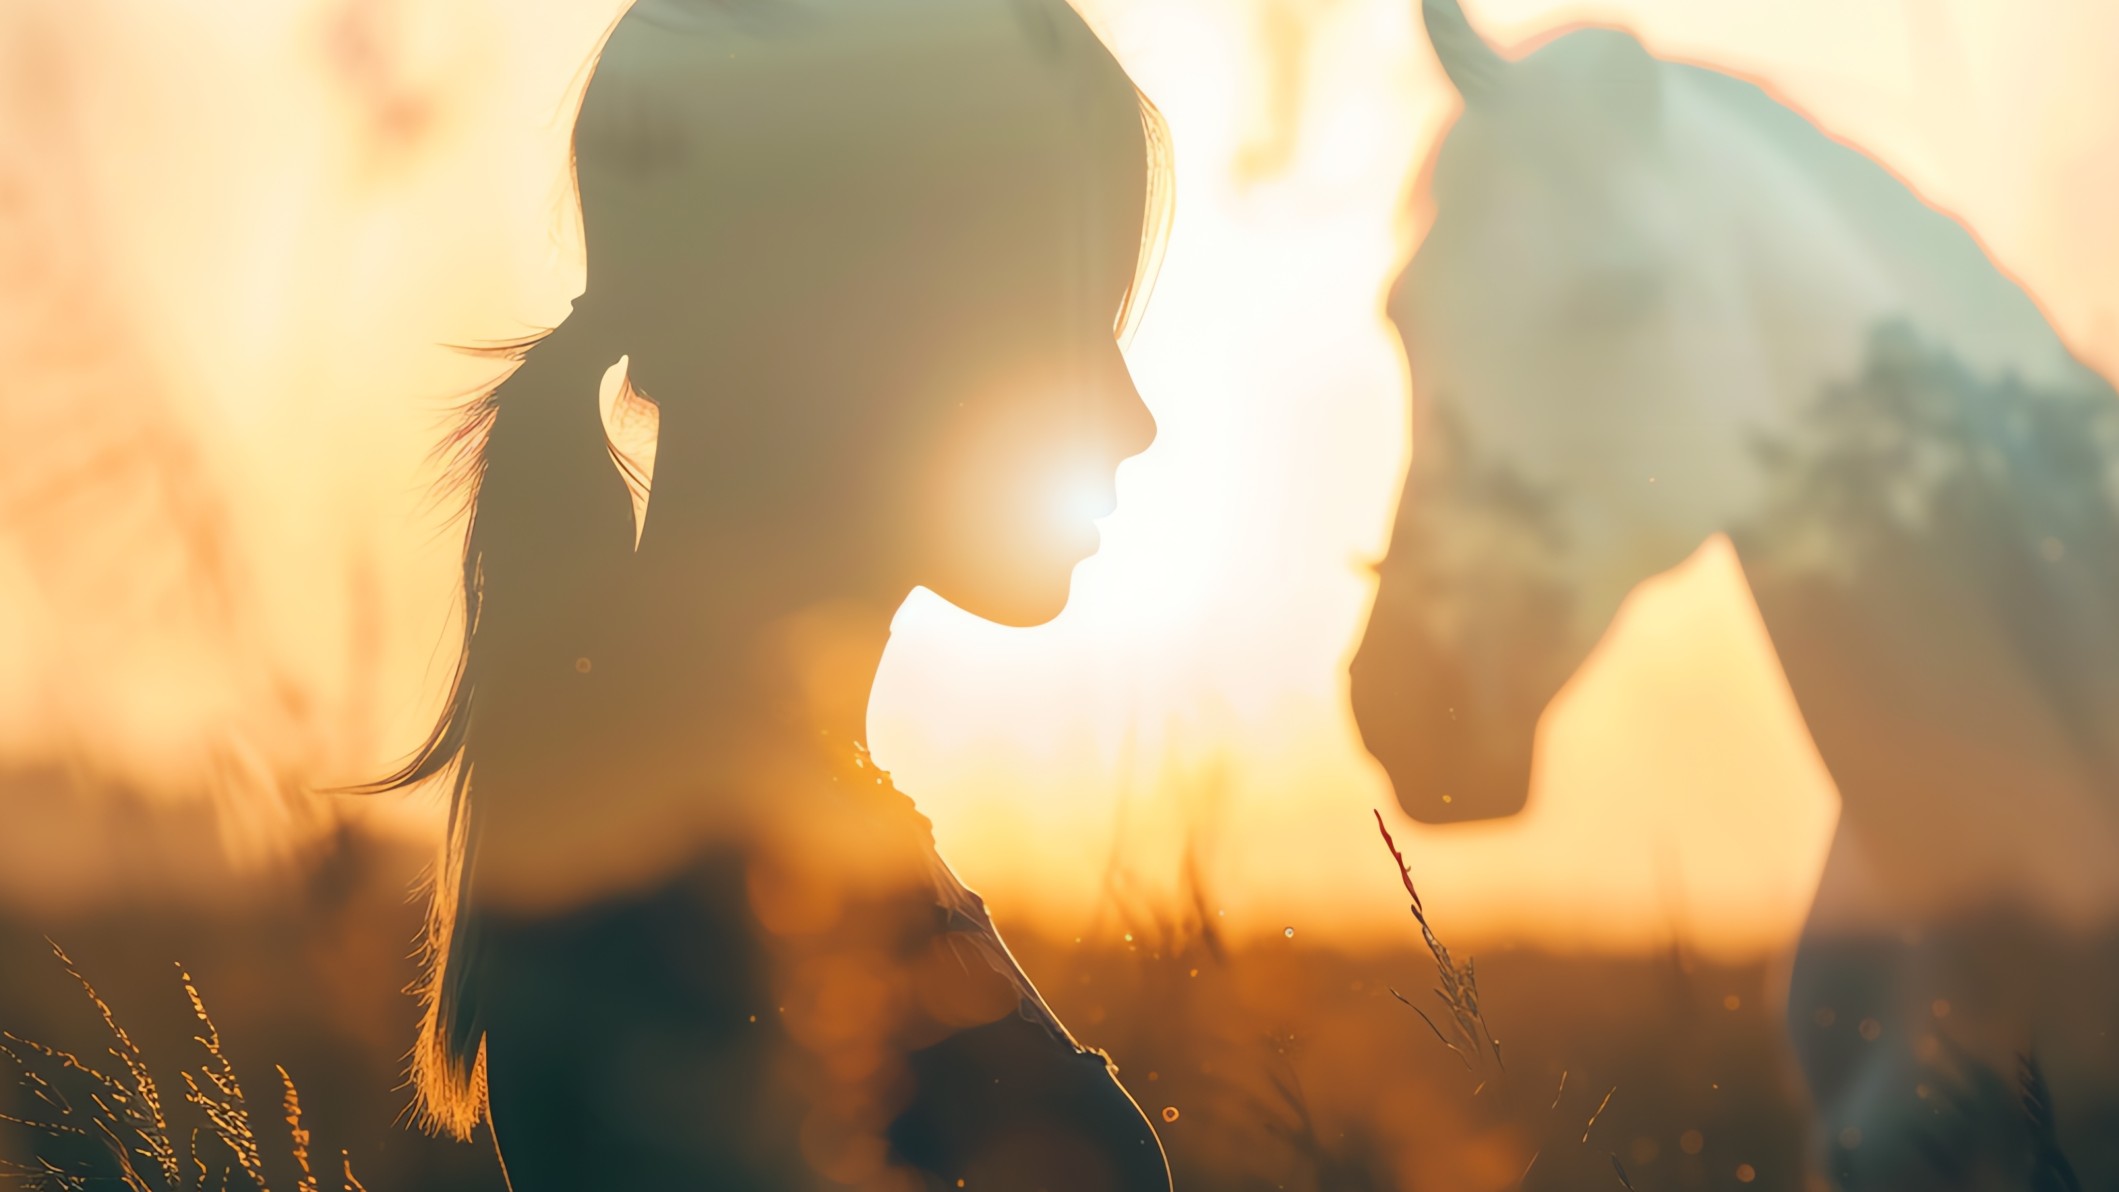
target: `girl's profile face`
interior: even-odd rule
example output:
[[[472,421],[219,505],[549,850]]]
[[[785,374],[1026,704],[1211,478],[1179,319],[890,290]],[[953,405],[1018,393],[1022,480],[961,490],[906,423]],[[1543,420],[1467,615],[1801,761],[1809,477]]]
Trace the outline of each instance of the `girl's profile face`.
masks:
[[[702,54],[667,30],[619,28],[585,104],[577,144],[590,262],[589,300],[630,337],[635,379],[664,409],[656,481],[642,549],[659,537],[681,551],[685,498],[723,513],[740,500],[760,534],[904,588],[921,584],[973,613],[1012,625],[1044,622],[1065,606],[1073,567],[1098,548],[1095,521],[1113,510],[1116,465],[1146,447],[1155,430],[1127,372],[1113,328],[1136,278],[1148,205],[1149,157],[1138,97],[1108,54],[1080,24],[1023,29],[1011,5],[990,5],[993,28],[973,37],[956,8],[914,53],[868,40],[771,42],[769,55],[742,38],[706,39]]]
[[[920,358],[906,369],[904,474],[887,485],[907,502],[891,515],[910,531],[904,556],[915,561],[915,580],[979,616],[1019,626],[1049,620],[1065,605],[1073,568],[1100,545],[1095,521],[1114,510],[1117,465],[1149,446],[1155,425],[1133,385],[1113,325],[1135,277],[1144,205],[1144,162],[1137,134],[1098,157],[1052,160],[1011,180],[1012,200],[929,242],[931,257],[954,257],[964,269],[930,268],[911,340]]]

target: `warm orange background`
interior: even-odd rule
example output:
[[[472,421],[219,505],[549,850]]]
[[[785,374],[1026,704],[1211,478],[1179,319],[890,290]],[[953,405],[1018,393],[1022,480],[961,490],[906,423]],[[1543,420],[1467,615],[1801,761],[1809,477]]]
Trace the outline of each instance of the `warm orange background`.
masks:
[[[2,95],[0,177],[36,200],[1,218],[70,246],[65,325],[110,366],[86,381],[17,342],[0,343],[44,434],[154,417],[189,436],[225,524],[236,612],[174,616],[53,587],[50,570],[89,566],[33,550],[20,507],[0,517],[0,755],[26,766],[56,756],[176,800],[210,785],[229,809],[224,844],[265,860],[305,827],[343,815],[431,833],[433,800],[280,804],[270,792],[370,775],[415,742],[445,685],[455,527],[424,496],[449,405],[484,369],[439,345],[511,336],[558,318],[582,274],[561,175],[568,90],[617,4],[552,0],[22,0],[0,24],[16,84]],[[919,594],[901,612],[871,710],[873,748],[935,820],[944,851],[1001,913],[1083,925],[1107,897],[1166,896],[1191,848],[1230,930],[1353,939],[1406,930],[1394,876],[1367,815],[1390,797],[1354,737],[1340,674],[1360,628],[1407,453],[1403,366],[1380,312],[1383,288],[1418,236],[1406,189],[1451,109],[1408,0],[1084,0],[1084,8],[1167,116],[1177,145],[1177,218],[1160,284],[1130,358],[1163,437],[1121,474],[1121,503],[1061,620],[1040,630],[1001,630]],[[1531,812],[1514,822],[1428,830],[1393,821],[1443,932],[1581,948],[1657,946],[1676,930],[1707,950],[1744,951],[1785,940],[1802,919],[1832,825],[1834,803],[1725,544],[1642,588],[1546,721]],[[1577,21],[1625,23],[1659,53],[1754,75],[1965,220],[2042,301],[2067,339],[2109,373],[2119,361],[2118,88],[2105,48],[2119,43],[2119,8],[2094,0],[1644,0],[1583,4],[1467,0],[1473,19],[1504,45]],[[0,892],[93,890],[102,872],[65,847],[61,815],[48,836],[11,832]],[[82,542],[122,533],[85,500],[68,509]],[[0,304],[42,301],[14,284]]]

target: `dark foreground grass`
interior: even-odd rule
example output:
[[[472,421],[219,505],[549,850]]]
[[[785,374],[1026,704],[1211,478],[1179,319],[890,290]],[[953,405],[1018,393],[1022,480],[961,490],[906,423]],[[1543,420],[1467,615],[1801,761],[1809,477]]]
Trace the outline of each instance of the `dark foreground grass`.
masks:
[[[130,1192],[191,1192],[235,1188],[272,1192],[267,1153],[283,1156],[295,1192],[322,1192],[323,1178],[312,1158],[312,1134],[305,1126],[299,1089],[285,1068],[277,1066],[277,1123],[261,1120],[221,1042],[221,1036],[190,974],[178,968],[176,977],[196,1024],[197,1066],[179,1069],[180,1100],[172,1104],[139,1046],[106,1001],[60,946],[51,944],[53,957],[96,1013],[107,1036],[99,1054],[69,1050],[0,1030],[0,1049],[32,1104],[31,1116],[0,1115],[29,1137],[28,1159],[0,1159],[0,1178],[35,1192],[78,1192],[113,1183]],[[331,1182],[342,1192],[367,1192],[342,1150]]]
[[[1399,944],[1354,950],[1276,936],[1245,945],[1217,934],[1210,899],[1195,891],[1172,908],[1135,907],[1076,939],[1003,924],[1016,951],[1061,1015],[1087,1043],[1107,1049],[1164,1138],[1182,1192],[1555,1192],[1566,1190],[1808,1189],[1804,1099],[1791,1062],[1771,963],[1715,964],[1675,946],[1653,956],[1559,955],[1482,943],[1477,966],[1445,945],[1447,908],[1427,906]],[[134,903],[74,914],[0,912],[0,1026],[59,1049],[133,1054],[158,1081],[164,1111],[207,1115],[197,1145],[217,1186],[246,1189],[236,1146],[214,1133],[213,1108],[193,1102],[179,1072],[192,1072],[199,1096],[225,1105],[232,1099],[212,1075],[261,1074],[242,1101],[266,1188],[343,1192],[346,1161],[375,1192],[502,1192],[489,1140],[463,1146],[421,1136],[406,1126],[402,1069],[415,1013],[406,996],[420,911],[405,896],[424,856],[349,839],[307,874],[263,887],[232,887],[211,904]],[[2037,1192],[2106,1186],[2119,1156],[2077,1153],[2072,1174],[2048,1171]],[[2045,1082],[2005,1073],[2000,1090],[2049,1122],[2085,1107],[2031,1094]],[[61,939],[117,1013],[108,1024],[46,946],[45,935]],[[127,1188],[107,1136],[89,1135],[64,1156]],[[33,1165],[48,1134],[0,1127],[0,1158]],[[180,955],[212,1002],[217,1030],[208,1030],[170,965]],[[0,1113],[38,1121],[35,1087],[0,1087]],[[138,1079],[120,1058],[99,1067],[141,1107]],[[188,1163],[192,1128],[171,1123],[165,1136]],[[116,1102],[111,1134],[137,1125]],[[298,1122],[280,1079],[300,1086]],[[308,1184],[295,1149],[309,1152]]]

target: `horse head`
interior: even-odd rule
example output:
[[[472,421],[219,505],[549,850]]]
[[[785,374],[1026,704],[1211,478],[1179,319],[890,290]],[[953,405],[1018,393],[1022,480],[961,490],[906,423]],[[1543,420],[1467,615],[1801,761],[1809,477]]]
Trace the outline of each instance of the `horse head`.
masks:
[[[1352,667],[1352,703],[1367,748],[1387,770],[1406,813],[1433,822],[1512,815],[1526,802],[1535,725],[1637,581],[1678,563],[1751,498],[1740,423],[1756,383],[1731,361],[1754,351],[1735,318],[1701,318],[1701,307],[1731,312],[1742,271],[1720,266],[1684,148],[1687,138],[1660,64],[1627,33],[1578,29],[1517,60],[1504,57],[1472,30],[1455,0],[1425,0],[1429,38],[1464,107],[1426,174],[1434,224],[1391,292],[1387,309],[1408,354],[1414,393],[1413,459],[1367,634]]]

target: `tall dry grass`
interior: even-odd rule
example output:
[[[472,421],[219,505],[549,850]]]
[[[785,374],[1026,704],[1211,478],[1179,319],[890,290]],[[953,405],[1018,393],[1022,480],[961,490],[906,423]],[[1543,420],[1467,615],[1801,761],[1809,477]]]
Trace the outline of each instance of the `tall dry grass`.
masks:
[[[316,1168],[297,1084],[284,1067],[275,1066],[279,1084],[278,1122],[264,1123],[245,1091],[192,977],[179,965],[178,980],[200,1032],[194,1037],[205,1058],[196,1068],[180,1069],[181,1099],[170,1103],[140,1048],[104,998],[56,942],[51,951],[97,1013],[109,1037],[103,1054],[117,1064],[114,1075],[74,1052],[1,1031],[0,1053],[9,1058],[40,1116],[0,1115],[0,1119],[29,1131],[39,1141],[30,1160],[0,1159],[0,1179],[35,1192],[81,1192],[115,1183],[129,1192],[223,1192],[232,1188],[271,1192],[275,1182],[268,1170],[268,1138],[284,1127],[294,1192],[322,1192],[324,1177]],[[348,1153],[341,1150],[335,1176],[342,1192],[367,1192],[353,1171]]]

